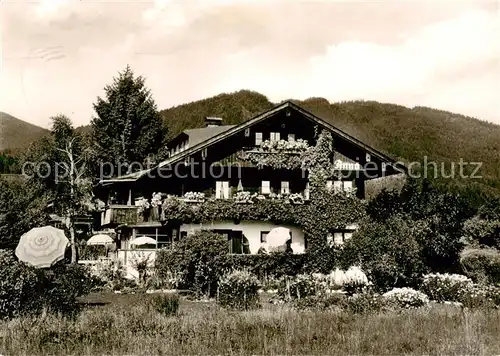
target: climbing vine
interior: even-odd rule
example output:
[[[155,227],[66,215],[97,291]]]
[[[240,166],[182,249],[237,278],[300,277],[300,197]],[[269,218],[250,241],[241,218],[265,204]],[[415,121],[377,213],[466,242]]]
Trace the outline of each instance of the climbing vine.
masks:
[[[197,223],[221,220],[233,220],[237,221],[250,220],[271,221],[277,224],[291,224],[301,227],[304,231],[307,243],[307,259],[309,269],[317,271],[327,271],[333,267],[335,252],[334,248],[327,246],[326,237],[333,229],[341,229],[360,220],[364,216],[365,210],[364,202],[349,194],[329,190],[326,186],[327,179],[331,179],[333,170],[332,157],[334,146],[331,134],[326,130],[319,134],[316,145],[308,148],[298,155],[291,155],[284,152],[276,152],[272,154],[274,158],[270,159],[270,154],[261,154],[259,162],[276,168],[281,167],[298,167],[309,170],[310,200],[304,204],[294,204],[288,199],[275,199],[253,200],[247,204],[237,199],[232,200],[210,199],[200,203],[190,203],[174,197],[170,197],[165,200],[162,207],[162,219],[179,223]],[[284,160],[288,163],[278,162],[279,158]]]

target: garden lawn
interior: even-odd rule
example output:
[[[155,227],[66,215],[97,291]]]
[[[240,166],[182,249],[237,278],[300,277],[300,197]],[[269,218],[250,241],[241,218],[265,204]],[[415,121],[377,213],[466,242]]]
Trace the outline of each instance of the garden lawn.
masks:
[[[242,354],[431,354],[464,354],[485,355],[498,354],[500,350],[500,310],[463,310],[450,306],[437,306],[422,309],[364,315],[353,315],[342,312],[297,311],[265,304],[263,309],[244,312],[234,312],[221,309],[212,303],[195,302],[182,300],[178,316],[166,317],[146,307],[145,299],[151,295],[130,295],[109,294],[90,297],[110,304],[88,308],[73,320],[52,315],[36,318],[28,317],[0,323],[0,354],[13,355],[84,355],[119,355]]]

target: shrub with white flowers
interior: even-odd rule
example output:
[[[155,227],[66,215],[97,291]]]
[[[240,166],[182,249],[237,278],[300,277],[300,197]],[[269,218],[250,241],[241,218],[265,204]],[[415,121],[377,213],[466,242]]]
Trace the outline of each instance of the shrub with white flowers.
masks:
[[[292,204],[303,204],[304,202],[304,197],[299,193],[292,193],[288,198]]]
[[[162,205],[162,198],[161,193],[153,193],[151,201],[151,207],[157,207]]]
[[[280,140],[276,141],[266,140],[261,143],[260,148],[263,151],[272,151],[277,152],[275,151],[287,152],[300,153],[305,151],[309,148],[308,141],[301,139],[295,140]]]
[[[463,275],[456,274],[440,273],[433,273],[424,275],[421,291],[428,295],[430,299],[439,302],[449,301],[450,302],[459,301],[464,293],[471,287],[473,283],[471,279]]]
[[[202,192],[188,192],[184,194],[184,199],[188,200],[199,201],[204,201],[205,199],[205,194]]]
[[[383,297],[392,304],[402,308],[417,308],[425,305],[429,303],[429,299],[427,295],[419,291],[415,290],[411,288],[403,287],[405,288],[395,288],[383,294]]]
[[[351,266],[345,273],[343,284],[343,289],[349,294],[353,294],[357,292],[360,292],[363,288],[369,284],[368,278],[367,278],[366,274],[362,271],[360,267],[356,266]]]
[[[138,205],[138,213],[142,213],[148,210],[151,206],[147,198],[142,198],[138,200],[135,203],[137,207]]]
[[[234,271],[221,278],[218,285],[217,303],[224,307],[233,309],[246,310],[260,306],[258,289],[260,288],[260,284],[256,276],[247,271]]]
[[[258,193],[253,193],[253,194],[247,191],[240,191],[235,194],[233,199],[237,202],[246,203],[253,203],[256,199],[257,201]]]

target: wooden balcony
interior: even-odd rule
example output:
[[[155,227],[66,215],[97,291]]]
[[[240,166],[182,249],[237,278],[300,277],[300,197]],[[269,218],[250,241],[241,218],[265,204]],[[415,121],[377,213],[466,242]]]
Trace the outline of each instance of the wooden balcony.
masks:
[[[157,225],[160,219],[160,215],[158,211],[154,211],[151,209],[145,214],[138,213],[138,207],[134,205],[109,205],[103,213],[102,220],[102,226],[117,225]]]

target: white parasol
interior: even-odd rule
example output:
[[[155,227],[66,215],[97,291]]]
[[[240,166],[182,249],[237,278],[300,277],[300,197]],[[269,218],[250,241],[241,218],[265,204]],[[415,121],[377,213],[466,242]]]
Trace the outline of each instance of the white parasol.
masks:
[[[26,262],[36,267],[42,268],[46,268],[51,266],[64,258],[65,252],[69,244],[69,241],[65,235],[63,230],[50,226],[44,226],[46,227],[33,228],[22,236],[15,251],[16,255],[21,261]]]
[[[266,238],[267,244],[269,251],[277,251],[286,250],[286,244],[291,238],[291,234],[289,229],[284,227],[278,227],[273,229],[268,233]]]
[[[98,234],[93,236],[87,241],[87,245],[110,245],[114,244],[114,240],[108,235],[104,234]]]
[[[152,244],[156,245],[157,241],[154,239],[150,237],[146,236],[143,236],[136,238],[129,243],[132,245],[140,246],[143,245]]]

